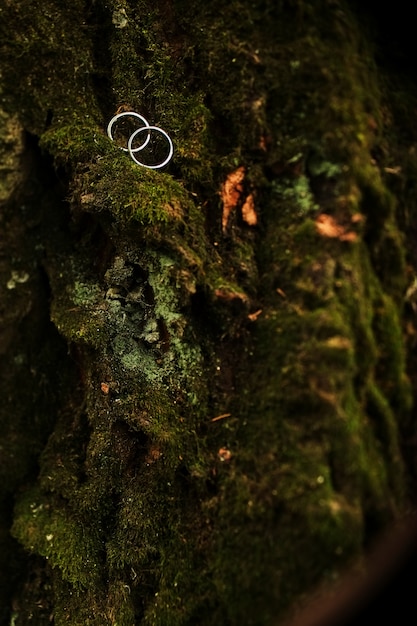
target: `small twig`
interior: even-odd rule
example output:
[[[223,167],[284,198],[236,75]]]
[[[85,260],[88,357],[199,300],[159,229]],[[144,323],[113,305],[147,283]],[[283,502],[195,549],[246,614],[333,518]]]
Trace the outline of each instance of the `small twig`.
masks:
[[[215,417],[211,419],[211,422],[215,422],[220,420],[231,416],[231,413],[226,413]]]

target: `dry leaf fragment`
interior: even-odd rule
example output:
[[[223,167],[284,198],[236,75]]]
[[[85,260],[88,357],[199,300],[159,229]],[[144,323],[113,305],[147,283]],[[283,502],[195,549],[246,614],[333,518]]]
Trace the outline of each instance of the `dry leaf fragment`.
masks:
[[[352,230],[341,235],[339,238],[342,241],[353,242],[357,240],[359,238],[358,237],[357,233],[353,232]]]
[[[239,300],[243,303],[247,303],[248,299],[247,295],[242,292],[235,291],[225,288],[218,288],[214,291],[214,295],[218,298],[225,301],[234,301]]]
[[[100,387],[102,392],[106,395],[109,394],[110,390],[110,386],[109,383],[105,382],[101,382],[101,383]]]
[[[245,174],[245,170],[244,166],[241,166],[229,174],[226,180],[222,185],[221,196],[223,203],[222,226],[224,231],[227,227],[228,221],[231,213],[236,207],[240,199],[243,189],[242,185]]]
[[[384,167],[384,171],[387,173],[395,175],[400,175],[402,170],[401,166],[397,166],[393,167]]]
[[[265,135],[263,135],[260,137],[259,144],[258,144],[260,149],[265,152],[267,151],[267,139]]]
[[[147,454],[145,458],[146,465],[150,465],[157,461],[163,454],[160,450],[156,445],[152,445],[149,449]]]
[[[333,238],[338,238],[344,231],[343,227],[340,226],[332,216],[323,213],[317,217],[316,222],[316,227],[318,232],[323,236]]]
[[[258,309],[258,310],[253,313],[252,313],[248,315],[248,319],[251,321],[256,321],[257,318],[261,315],[262,311],[262,309]]]
[[[230,450],[225,447],[223,447],[219,449],[218,454],[219,460],[222,462],[226,462],[230,460],[232,456],[232,454]]]
[[[242,218],[248,225],[253,226],[257,224],[258,218],[255,209],[254,197],[253,193],[243,196],[243,184],[245,176],[245,167],[241,166],[228,175],[222,186],[220,194],[223,202],[222,223],[223,233],[227,228],[231,213],[235,210],[238,205],[241,205]],[[242,205],[242,196],[245,197]]]
[[[337,222],[333,217],[327,214],[323,213],[317,217],[316,222],[316,228],[319,234],[325,237],[332,238],[336,238],[342,241],[347,241],[354,242],[357,238],[357,234],[352,231],[347,231],[345,227]]]
[[[254,204],[254,199],[253,194],[249,194],[246,199],[242,207],[242,218],[248,225],[252,226],[256,225],[258,220]]]

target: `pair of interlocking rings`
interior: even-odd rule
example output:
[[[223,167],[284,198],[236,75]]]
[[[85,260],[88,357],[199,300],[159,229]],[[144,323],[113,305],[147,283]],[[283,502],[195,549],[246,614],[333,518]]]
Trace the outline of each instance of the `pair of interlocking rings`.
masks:
[[[112,141],[114,140],[113,131],[114,124],[122,117],[132,117],[137,118],[144,124],[131,134],[127,142],[127,147],[120,146],[122,150],[129,153],[134,162],[143,167],[151,169],[158,169],[164,167],[171,159],[173,155],[173,143],[166,131],[156,126],[150,125],[146,119],[141,115],[132,111],[117,113],[110,121],[107,128],[107,135]],[[153,165],[147,164],[139,160],[135,155],[149,145],[152,133],[156,133],[161,135],[166,139],[168,146],[168,156],[161,162]],[[134,147],[134,143],[143,132],[145,135],[145,139],[139,147]]]

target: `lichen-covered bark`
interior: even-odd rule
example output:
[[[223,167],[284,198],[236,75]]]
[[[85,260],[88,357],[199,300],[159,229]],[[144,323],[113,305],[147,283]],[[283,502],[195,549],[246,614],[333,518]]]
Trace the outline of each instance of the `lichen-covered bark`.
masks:
[[[401,75],[387,63],[372,15],[358,14],[344,0],[231,2],[120,0],[62,3],[57,0],[4,1],[0,14],[1,47],[0,316],[1,411],[0,428],[0,583],[1,623],[74,625],[268,625],[318,583],[337,578],[347,565],[358,560],[379,531],[411,510],[415,478],[415,424],[412,420],[416,294],[415,124],[411,124],[417,94],[405,68]],[[105,136],[106,125],[117,110],[135,110],[170,133],[175,145],[174,160],[163,172],[142,169]]]

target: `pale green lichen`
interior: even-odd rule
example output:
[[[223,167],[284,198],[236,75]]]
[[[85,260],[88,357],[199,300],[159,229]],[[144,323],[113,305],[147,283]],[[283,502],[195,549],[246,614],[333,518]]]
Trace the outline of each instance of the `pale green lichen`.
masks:
[[[309,182],[306,176],[302,175],[297,177],[293,180],[282,180],[278,183],[274,183],[274,191],[286,202],[287,210],[292,210],[296,216],[304,215],[313,212],[317,211],[319,207],[315,200],[310,188]]]
[[[98,285],[94,283],[84,283],[77,280],[74,284],[71,295],[71,299],[72,299],[75,305],[86,307],[91,307],[97,304],[102,294],[102,292]]]

